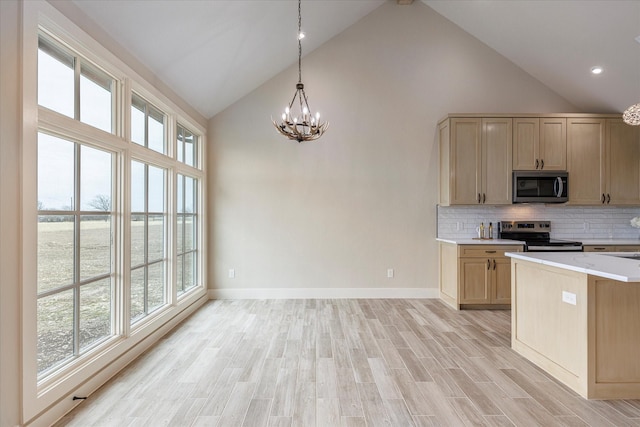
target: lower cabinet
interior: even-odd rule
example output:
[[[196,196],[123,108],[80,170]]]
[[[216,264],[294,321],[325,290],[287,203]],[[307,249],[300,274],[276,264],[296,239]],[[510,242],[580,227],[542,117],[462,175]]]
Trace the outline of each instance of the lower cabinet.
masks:
[[[522,252],[522,245],[458,245],[440,242],[440,295],[443,300],[456,309],[477,307],[482,308],[504,308],[511,303],[511,260],[503,254],[507,252]]]

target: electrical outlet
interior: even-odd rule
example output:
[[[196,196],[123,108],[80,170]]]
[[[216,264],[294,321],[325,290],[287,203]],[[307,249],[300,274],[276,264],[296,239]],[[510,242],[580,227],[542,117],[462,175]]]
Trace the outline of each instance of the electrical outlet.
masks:
[[[228,273],[228,277],[232,279],[235,278],[235,269],[229,269]]]
[[[577,303],[577,295],[574,293],[569,292],[565,291],[562,291],[562,301],[565,303],[572,305],[576,305]]]
[[[583,224],[583,228],[585,231],[589,230],[590,227],[588,222],[584,222]]]
[[[456,222],[456,231],[458,231],[462,230],[463,226],[464,225],[460,222]]]
[[[394,276],[394,269],[390,268],[391,269],[387,269],[387,278],[393,278]]]

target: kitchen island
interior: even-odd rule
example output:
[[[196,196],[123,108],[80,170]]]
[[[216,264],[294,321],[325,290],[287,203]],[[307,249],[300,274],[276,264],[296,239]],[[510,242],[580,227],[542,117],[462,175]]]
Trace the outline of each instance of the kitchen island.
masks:
[[[552,253],[514,252],[504,254],[511,258],[512,314],[512,348],[584,397],[591,399],[640,399],[640,256],[629,253]]]

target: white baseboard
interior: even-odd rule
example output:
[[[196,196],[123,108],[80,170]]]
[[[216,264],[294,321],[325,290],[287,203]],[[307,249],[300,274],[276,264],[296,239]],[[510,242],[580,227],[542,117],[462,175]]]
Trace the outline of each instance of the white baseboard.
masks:
[[[439,292],[438,288],[256,288],[230,289],[209,289],[208,294],[210,299],[383,299],[434,299],[439,298]]]

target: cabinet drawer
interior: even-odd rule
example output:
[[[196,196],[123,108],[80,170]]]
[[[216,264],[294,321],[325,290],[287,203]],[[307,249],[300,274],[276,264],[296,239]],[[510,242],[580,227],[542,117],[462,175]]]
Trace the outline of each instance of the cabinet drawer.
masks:
[[[583,251],[586,252],[612,252],[616,250],[616,247],[612,245],[584,245],[583,247]]]
[[[492,245],[494,246],[486,245],[460,245],[458,253],[459,257],[504,257],[504,252],[518,252],[522,251],[522,246],[518,246]]]
[[[618,246],[610,245],[585,245],[583,248],[584,252],[640,252],[640,245],[616,245]]]
[[[619,246],[616,246],[616,251],[619,252],[640,252],[640,245],[623,245]]]

